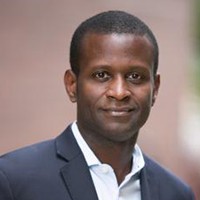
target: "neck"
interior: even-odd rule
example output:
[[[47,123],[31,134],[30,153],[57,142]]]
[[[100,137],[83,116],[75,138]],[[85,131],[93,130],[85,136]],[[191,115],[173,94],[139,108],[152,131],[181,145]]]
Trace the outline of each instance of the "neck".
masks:
[[[129,145],[125,146],[121,145],[117,144],[119,145],[114,145],[111,147],[104,147],[106,146],[99,147],[102,145],[97,146],[93,146],[93,145],[90,146],[93,151],[100,161],[103,163],[109,164],[113,169],[114,170],[119,186],[124,179],[127,174],[131,171],[132,167],[132,157],[134,145],[128,146]]]
[[[138,133],[134,134],[133,137],[128,139],[124,141],[116,141],[94,137],[95,133],[89,134],[87,130],[87,133],[79,127],[81,133],[83,137],[87,143],[99,160],[103,163],[109,164],[114,170],[118,183],[119,184],[123,181],[126,175],[131,171],[132,167],[132,156],[134,147],[137,139]]]

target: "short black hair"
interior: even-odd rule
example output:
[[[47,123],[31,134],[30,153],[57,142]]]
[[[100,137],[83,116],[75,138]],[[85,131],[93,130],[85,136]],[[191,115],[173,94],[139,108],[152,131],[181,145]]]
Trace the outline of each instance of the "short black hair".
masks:
[[[72,37],[70,48],[70,63],[72,71],[77,75],[79,74],[79,62],[81,51],[81,44],[83,39],[85,35],[89,33],[106,34],[110,34],[114,33],[119,34],[133,34],[139,36],[146,36],[149,40],[153,46],[154,50],[154,64],[153,69],[155,74],[157,73],[159,52],[158,45],[156,39],[154,35],[150,29],[145,23],[135,16],[126,12],[122,11],[107,11],[98,14],[88,19],[81,23],[75,31]]]

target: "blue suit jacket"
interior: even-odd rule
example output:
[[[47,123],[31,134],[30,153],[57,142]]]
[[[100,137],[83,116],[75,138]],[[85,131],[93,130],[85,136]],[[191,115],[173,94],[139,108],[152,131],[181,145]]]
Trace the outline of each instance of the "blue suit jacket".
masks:
[[[62,134],[55,139],[36,144],[7,154],[0,157],[0,200],[98,200],[94,185],[87,165],[83,155],[71,131],[69,126]],[[142,200],[190,200],[194,199],[193,195],[189,187],[173,175],[161,167],[156,163],[146,156],[144,156],[145,162],[145,166],[141,172],[140,175],[141,190]]]

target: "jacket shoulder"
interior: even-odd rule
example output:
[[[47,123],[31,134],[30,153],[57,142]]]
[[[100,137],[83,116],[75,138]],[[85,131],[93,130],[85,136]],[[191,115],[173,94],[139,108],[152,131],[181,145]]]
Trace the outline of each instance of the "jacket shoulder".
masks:
[[[186,200],[195,200],[194,195],[189,185],[187,184],[177,176],[169,170],[164,167],[151,158],[147,157],[149,156],[144,155],[145,163],[146,167],[146,171],[149,177],[150,180],[152,176],[155,179],[158,184],[160,196],[168,194],[169,195],[168,197],[170,199],[173,199],[173,197],[176,197],[177,199]],[[182,198],[177,198],[180,196]],[[169,197],[169,196],[172,197],[170,198]]]
[[[30,169],[37,165],[40,165],[40,163],[44,163],[47,158],[51,157],[53,158],[56,153],[55,154],[54,140],[49,140],[42,142],[38,143],[25,147],[15,150],[0,156],[0,171],[9,172],[13,172],[14,174],[17,170],[23,173],[23,170]]]

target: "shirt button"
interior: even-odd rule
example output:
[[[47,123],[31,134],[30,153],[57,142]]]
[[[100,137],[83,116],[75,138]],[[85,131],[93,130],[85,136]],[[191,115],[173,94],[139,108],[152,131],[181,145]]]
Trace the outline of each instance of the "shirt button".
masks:
[[[101,169],[102,173],[106,174],[109,173],[109,167],[105,165],[102,165]]]

